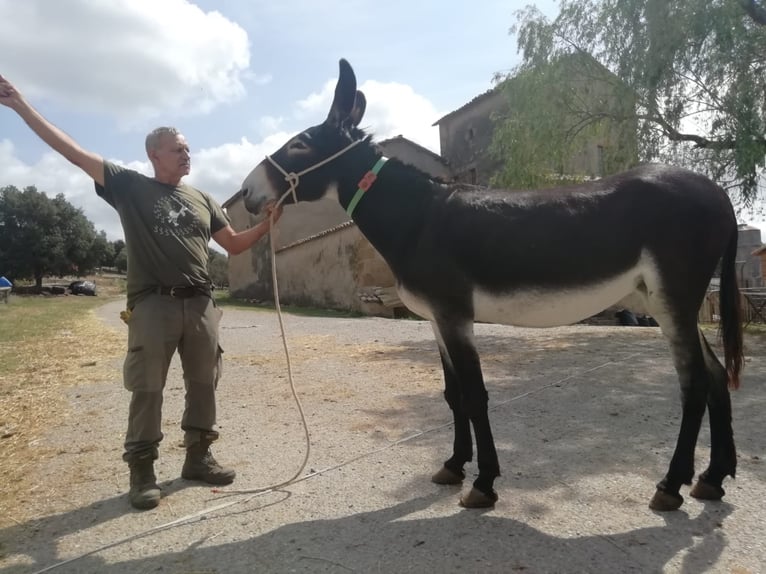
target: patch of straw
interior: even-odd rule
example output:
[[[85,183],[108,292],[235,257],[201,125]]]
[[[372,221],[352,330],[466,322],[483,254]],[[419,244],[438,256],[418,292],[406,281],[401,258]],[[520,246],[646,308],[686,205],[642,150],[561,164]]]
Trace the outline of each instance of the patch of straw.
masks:
[[[67,329],[13,343],[12,351],[21,358],[17,367],[10,372],[0,373],[0,484],[4,485],[0,493],[0,528],[28,519],[26,508],[39,506],[30,502],[38,502],[58,487],[59,483],[38,472],[43,463],[56,455],[56,449],[45,446],[43,439],[46,432],[57,427],[68,409],[66,389],[119,376],[111,363],[124,353],[125,336],[107,327],[91,310],[72,322]]]

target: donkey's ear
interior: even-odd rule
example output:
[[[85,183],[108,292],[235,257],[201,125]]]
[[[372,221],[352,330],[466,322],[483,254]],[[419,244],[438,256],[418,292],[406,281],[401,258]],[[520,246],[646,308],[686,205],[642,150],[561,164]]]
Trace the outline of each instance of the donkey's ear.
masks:
[[[364,115],[366,108],[366,98],[361,91],[357,90],[354,105],[350,114],[349,119],[353,126],[358,126],[362,119]]]
[[[356,80],[355,75],[351,66],[345,59],[341,59],[339,63],[339,76],[335,91],[335,95],[326,121],[340,126],[351,114],[354,107],[356,96]]]

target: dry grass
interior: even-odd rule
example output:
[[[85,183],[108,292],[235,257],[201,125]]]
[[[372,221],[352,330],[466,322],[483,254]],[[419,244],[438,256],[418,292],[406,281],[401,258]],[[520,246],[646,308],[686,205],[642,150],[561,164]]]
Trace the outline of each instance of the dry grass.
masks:
[[[94,314],[93,309],[121,291],[119,280],[108,286],[99,278],[99,297],[66,296],[48,297],[43,296],[13,297],[10,304],[0,306],[0,483],[4,485],[0,493],[0,528],[25,519],[23,502],[45,491],[43,484],[49,480],[35,471],[41,463],[55,455],[55,451],[40,446],[42,434],[55,428],[67,406],[66,388],[119,376],[113,366],[113,361],[124,353],[124,336],[107,328]]]

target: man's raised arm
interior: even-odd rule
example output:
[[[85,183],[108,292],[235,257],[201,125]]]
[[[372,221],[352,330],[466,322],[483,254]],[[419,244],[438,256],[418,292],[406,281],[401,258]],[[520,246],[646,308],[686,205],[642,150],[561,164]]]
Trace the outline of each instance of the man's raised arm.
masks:
[[[14,110],[40,138],[54,150],[81,169],[100,185],[104,185],[104,162],[102,157],[97,154],[85,150],[67,134],[49,122],[33,107],[29,104],[10,82],[0,75],[0,103]]]

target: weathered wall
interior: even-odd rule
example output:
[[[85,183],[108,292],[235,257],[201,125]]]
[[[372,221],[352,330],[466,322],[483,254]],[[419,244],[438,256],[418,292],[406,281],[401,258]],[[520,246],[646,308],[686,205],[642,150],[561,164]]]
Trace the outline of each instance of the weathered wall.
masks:
[[[393,316],[394,311],[379,303],[361,301],[359,294],[375,287],[392,287],[395,280],[389,268],[380,255],[362,235],[353,223],[348,223],[280,249],[276,254],[277,276],[280,303],[300,306],[342,310],[389,317]],[[263,301],[273,301],[273,285],[271,279],[271,264],[268,244],[259,245],[240,266],[231,265],[231,292],[233,297]]]
[[[353,311],[376,315],[391,316],[392,311],[379,304],[364,303],[360,300],[359,292],[366,287],[385,287],[394,285],[393,275],[378,253],[362,235],[355,225],[347,225],[302,242],[279,252],[277,256],[277,274],[279,285],[280,301],[291,304]]]
[[[474,102],[444,118],[439,122],[441,155],[448,163],[453,176],[459,181],[487,185],[492,174],[498,169],[498,162],[486,152],[492,140],[493,132],[493,114],[502,111],[507,104],[503,90],[496,90],[477,97]]]
[[[277,224],[274,236],[276,250],[296,241],[318,233],[348,220],[347,215],[335,200],[325,199],[320,201],[285,206],[283,214]],[[245,253],[229,257],[229,281],[231,294],[235,297],[262,300],[271,300],[273,290],[271,277],[269,237],[265,237],[256,245]],[[233,228],[239,231],[252,227],[257,221],[245,208],[241,198],[227,203],[227,211]]]

